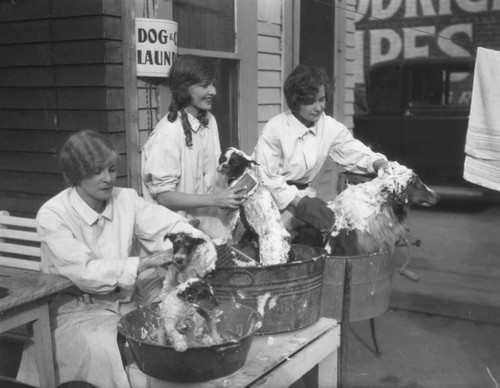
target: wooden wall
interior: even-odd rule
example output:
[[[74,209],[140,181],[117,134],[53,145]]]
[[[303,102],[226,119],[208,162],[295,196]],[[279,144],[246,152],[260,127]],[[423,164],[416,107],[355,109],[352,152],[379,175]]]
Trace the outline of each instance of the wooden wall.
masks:
[[[283,72],[283,48],[284,44],[282,30],[283,30],[282,7],[282,2],[278,1],[258,0],[257,27],[258,39],[257,43],[258,55],[258,124],[259,134],[267,121],[276,115],[282,112],[284,108],[283,104],[282,87],[284,81]]]
[[[58,166],[58,153],[66,138],[73,132],[88,128],[94,129],[108,133],[121,153],[125,152],[123,101],[120,0],[17,0],[0,2],[0,209],[7,210],[13,214],[34,216],[43,202],[65,187]],[[125,156],[120,166],[119,185],[126,185]]]
[[[345,21],[345,46],[346,50],[345,67],[346,78],[345,87],[345,117],[344,124],[352,131],[354,127],[354,123],[353,119],[354,113],[354,103],[355,69],[356,71],[355,60],[356,56],[355,49],[355,8],[356,0],[346,0]]]

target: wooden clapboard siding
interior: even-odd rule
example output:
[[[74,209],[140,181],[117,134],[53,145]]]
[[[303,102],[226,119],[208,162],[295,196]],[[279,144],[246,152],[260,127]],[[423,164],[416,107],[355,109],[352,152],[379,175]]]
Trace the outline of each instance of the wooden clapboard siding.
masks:
[[[121,43],[116,41],[89,40],[91,41],[80,41],[45,43],[5,45],[1,47],[2,53],[0,57],[0,67],[39,66],[48,66],[53,63],[61,65],[68,64],[121,63]]]
[[[273,104],[278,104],[281,98],[281,89],[276,87],[275,88],[267,87],[263,87],[258,89],[258,98],[259,104],[264,104],[268,105]]]
[[[110,109],[123,109],[123,89],[119,89],[90,87],[80,88],[46,88],[32,88],[28,87],[20,88],[11,87],[7,88],[0,88],[0,110],[5,109],[15,109],[19,107],[26,109],[40,110],[49,109],[69,109],[98,110],[107,107]]]
[[[267,105],[259,105],[258,118],[259,123],[265,123],[275,116],[281,112],[281,106],[280,106],[276,104],[274,105],[269,104]]]
[[[121,64],[83,64],[83,65],[47,67],[34,66],[16,67],[5,67],[0,70],[0,87],[54,87],[54,78],[55,84],[59,87],[74,86],[100,86],[119,87],[123,86],[122,74],[123,70]]]
[[[15,2],[7,1],[0,3],[0,207],[14,215],[33,216],[41,204],[65,187],[58,165],[58,154],[62,145],[69,135],[83,129],[95,129],[108,134],[120,153],[118,185],[126,186],[126,149],[124,127],[124,110],[122,50],[121,0],[20,0]]]
[[[43,203],[50,199],[51,195],[45,195],[38,193],[34,195],[32,194],[15,192],[10,192],[6,191],[1,193],[0,198],[0,206],[3,208],[9,208],[11,214],[15,214],[18,216],[33,216],[38,210]]]
[[[51,41],[55,42],[60,41],[66,41],[96,39],[108,38],[113,39],[121,39],[121,20],[118,18],[108,17],[107,23],[102,23],[103,15],[96,15],[77,18],[65,19],[28,20],[21,24],[19,21],[0,23],[0,44],[14,44],[44,42]]]
[[[258,84],[259,88],[271,88],[269,87],[276,88],[281,88],[282,86],[282,72],[278,71],[267,71],[263,70],[258,72]]]
[[[345,39],[346,55],[345,59],[346,63],[345,70],[346,74],[345,89],[345,116],[344,123],[351,131],[354,127],[353,117],[354,115],[354,106],[355,64],[354,65],[356,55],[355,50],[355,6],[356,0],[346,0],[346,7],[345,16],[346,20],[345,27]]]
[[[47,173],[25,172],[0,170],[0,191],[4,192],[8,191],[22,193],[48,195],[53,195],[66,187],[60,173]],[[126,177],[117,177],[117,186],[126,186]]]
[[[51,153],[39,153],[34,156],[34,153],[18,151],[8,152],[0,153],[0,165],[2,166],[2,170],[24,172],[32,172],[61,174],[61,172],[58,161],[58,155]],[[119,158],[117,168],[120,175],[124,175],[126,171],[125,158]]]
[[[282,111],[282,103],[283,99],[282,95],[283,49],[283,38],[282,31],[283,27],[282,8],[282,2],[270,2],[263,0],[259,0],[257,16],[258,17],[257,28],[258,38],[257,42],[258,58],[258,123],[259,133],[261,133],[263,127],[268,120]]]
[[[120,2],[109,0],[50,0],[19,0],[17,1],[0,1],[0,9],[1,21],[9,21],[32,20],[36,19],[47,18],[51,15],[54,17],[70,17],[86,15],[111,15],[120,16]]]

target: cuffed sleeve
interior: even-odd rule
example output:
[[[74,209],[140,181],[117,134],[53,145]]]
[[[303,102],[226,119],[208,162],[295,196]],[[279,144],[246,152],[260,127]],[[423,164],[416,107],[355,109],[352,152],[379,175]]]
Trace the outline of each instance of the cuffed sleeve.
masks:
[[[341,129],[330,148],[329,153],[333,160],[340,164],[347,170],[354,173],[360,173],[365,174],[374,172],[373,164],[376,160],[381,159],[387,160],[387,158],[382,154],[374,152],[360,141],[354,138],[350,131],[346,127],[338,123],[336,124],[341,125]]]
[[[177,127],[168,128],[168,122],[166,116],[157,126],[151,136],[143,147],[141,161],[142,161],[141,172],[144,185],[148,190],[150,195],[155,199],[161,193],[165,192],[176,191],[182,171],[180,150],[182,149],[182,145],[177,143],[184,140],[179,137]]]

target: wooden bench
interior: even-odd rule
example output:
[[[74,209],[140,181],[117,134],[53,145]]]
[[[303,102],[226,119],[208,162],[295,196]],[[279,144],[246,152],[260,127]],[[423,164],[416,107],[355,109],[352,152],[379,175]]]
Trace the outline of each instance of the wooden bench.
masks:
[[[30,337],[34,338],[37,366],[41,387],[55,387],[55,378],[48,303],[52,295],[71,286],[71,282],[62,276],[46,274],[41,272],[40,240],[37,236],[35,219],[11,216],[7,211],[0,211],[0,284],[8,289],[8,295],[0,300],[0,336],[23,341]],[[16,386],[14,380],[0,376],[0,385]]]
[[[29,218],[11,216],[7,211],[0,210],[0,266],[4,266],[39,271],[41,266],[40,247],[40,240],[36,231],[35,219]]]

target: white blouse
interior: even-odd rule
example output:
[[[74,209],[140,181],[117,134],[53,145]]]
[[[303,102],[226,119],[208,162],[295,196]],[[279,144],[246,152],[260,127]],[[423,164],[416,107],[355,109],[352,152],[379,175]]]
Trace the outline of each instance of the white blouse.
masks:
[[[36,224],[41,243],[42,271],[66,276],[81,290],[89,293],[108,294],[117,287],[131,289],[136,280],[139,257],[131,255],[135,235],[143,247],[150,252],[158,252],[171,248],[171,242],[163,240],[166,234],[192,227],[179,215],[163,207],[149,203],[142,198],[132,189],[114,187],[111,198],[102,214],[97,213],[86,204],[74,188],[65,189],[42,206],[37,215]]]
[[[305,127],[289,110],[272,118],[265,126],[254,151],[254,156],[259,164],[259,173],[264,185],[270,190],[280,209],[285,209],[296,196],[301,196],[297,187],[286,183],[288,181],[304,184],[309,184],[319,173],[328,156],[341,165],[348,171],[356,173],[373,173],[373,162],[379,159],[386,159],[384,155],[373,152],[361,142],[353,137],[348,128],[331,117],[323,113],[319,120],[311,127]]]
[[[192,128],[192,148],[187,147],[185,143],[185,136],[180,117],[173,123],[169,122],[166,116],[158,123],[142,150],[142,176],[144,197],[149,200],[155,201],[159,193],[175,191],[190,194],[209,195],[221,190],[224,186],[217,170],[218,162],[221,152],[217,123],[213,115],[208,113],[209,122],[206,127],[201,124],[198,119],[188,112],[188,118]],[[204,207],[178,212],[189,219],[198,218],[201,222],[201,227],[216,237],[225,237],[230,220],[230,215],[228,210],[212,207]]]

